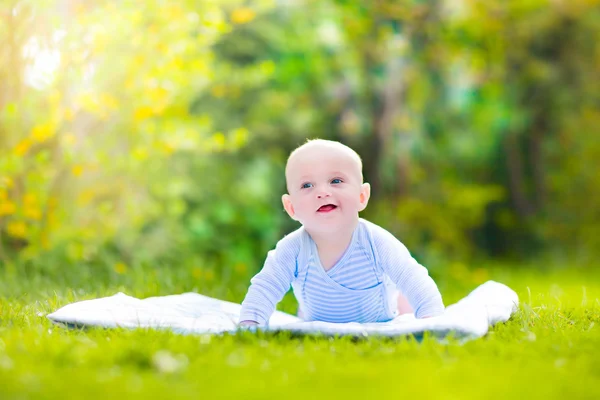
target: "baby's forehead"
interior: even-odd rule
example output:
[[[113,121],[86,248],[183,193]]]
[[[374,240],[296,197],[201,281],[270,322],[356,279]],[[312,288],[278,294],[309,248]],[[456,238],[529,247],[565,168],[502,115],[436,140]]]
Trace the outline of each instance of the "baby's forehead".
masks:
[[[362,181],[362,166],[359,158],[352,150],[348,150],[327,146],[318,145],[300,149],[292,154],[288,160],[286,167],[286,179],[294,178],[299,179],[305,175],[336,172],[348,175],[358,175]]]

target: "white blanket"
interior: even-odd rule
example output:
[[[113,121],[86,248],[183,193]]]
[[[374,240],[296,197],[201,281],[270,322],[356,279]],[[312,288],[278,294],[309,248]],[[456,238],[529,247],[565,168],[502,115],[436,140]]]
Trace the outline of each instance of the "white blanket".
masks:
[[[147,298],[142,300],[120,293],[108,297],[77,302],[65,306],[47,316],[53,322],[73,327],[97,326],[111,328],[115,327],[169,329],[181,333],[212,334],[236,332],[241,305],[193,293]],[[499,322],[506,322],[518,307],[518,296],[512,289],[500,283],[489,281],[478,287],[457,303],[446,307],[443,315],[426,319],[416,319],[413,314],[406,314],[386,323],[346,323],[306,322],[292,315],[276,311],[269,320],[269,326],[258,328],[267,331],[290,331],[299,335],[318,334],[363,337],[371,335],[388,336],[399,336],[411,334],[420,337],[427,331],[440,338],[449,334],[465,340],[477,338],[486,334],[489,327]]]

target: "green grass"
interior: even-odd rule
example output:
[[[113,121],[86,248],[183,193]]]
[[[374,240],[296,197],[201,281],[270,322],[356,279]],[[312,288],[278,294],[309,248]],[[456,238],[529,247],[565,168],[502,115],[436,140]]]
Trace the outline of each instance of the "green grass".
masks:
[[[471,272],[460,267],[449,268],[447,276],[436,277],[447,304],[455,302],[484,280],[494,279],[507,284],[518,292],[521,302],[520,311],[507,323],[496,326],[486,337],[463,344],[451,339],[443,343],[426,336],[422,342],[409,338],[390,339],[372,338],[357,341],[319,337],[291,338],[285,334],[256,334],[245,332],[232,336],[184,336],[165,331],[135,330],[68,330],[50,323],[44,315],[72,301],[110,295],[120,290],[138,297],[178,293],[191,290],[235,301],[243,297],[247,277],[191,278],[186,271],[132,269],[121,275],[110,273],[98,280],[90,270],[70,268],[63,276],[45,276],[38,272],[0,272],[0,344],[0,399],[57,398],[105,399],[110,398],[204,398],[227,397],[257,398],[276,397],[311,399],[315,397],[390,398],[480,399],[531,398],[600,398],[600,273],[578,269],[550,269],[539,273],[531,269],[501,268]],[[283,303],[283,310],[292,312],[295,304],[289,295]]]

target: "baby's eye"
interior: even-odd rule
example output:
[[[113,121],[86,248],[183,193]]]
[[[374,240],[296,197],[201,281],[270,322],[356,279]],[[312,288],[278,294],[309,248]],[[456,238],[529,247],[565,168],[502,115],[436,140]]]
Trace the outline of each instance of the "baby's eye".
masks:
[[[330,182],[333,184],[338,184],[344,182],[339,178],[335,178]]]
[[[307,183],[309,182],[302,184],[301,188],[304,189],[309,188],[313,186],[312,183]]]

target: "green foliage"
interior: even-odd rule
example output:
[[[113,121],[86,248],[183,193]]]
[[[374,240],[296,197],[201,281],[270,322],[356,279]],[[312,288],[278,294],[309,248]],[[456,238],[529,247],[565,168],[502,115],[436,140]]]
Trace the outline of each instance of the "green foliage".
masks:
[[[4,264],[39,263],[48,258],[94,264],[98,258],[109,257],[117,265],[133,266],[143,262],[173,262],[226,270],[233,265],[255,271],[277,239],[296,226],[282,212],[278,197],[284,192],[283,167],[288,152],[309,137],[328,138],[350,144],[363,157],[366,179],[373,185],[373,198],[364,215],[392,231],[423,259],[442,264],[451,260],[472,260],[482,256],[523,256],[564,247],[583,257],[593,257],[600,242],[600,216],[591,199],[600,198],[598,175],[593,167],[600,153],[595,131],[600,121],[597,72],[600,13],[597,1],[404,2],[386,1],[366,4],[346,1],[289,2],[225,0],[199,4],[195,1],[157,2],[72,2],[10,0],[0,6],[0,261]]]

